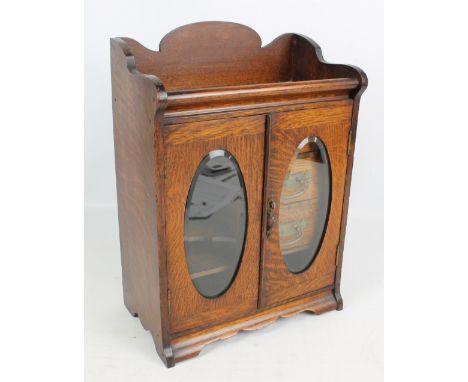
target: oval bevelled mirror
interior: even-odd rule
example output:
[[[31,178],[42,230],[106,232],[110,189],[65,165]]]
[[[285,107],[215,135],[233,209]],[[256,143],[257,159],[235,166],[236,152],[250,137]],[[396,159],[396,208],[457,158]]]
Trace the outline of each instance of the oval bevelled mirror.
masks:
[[[226,292],[233,281],[239,267],[243,251],[247,227],[247,214],[246,193],[243,179],[238,164],[232,155],[224,150],[213,150],[201,162],[193,178],[188,195],[185,213],[184,242],[186,259],[191,279],[195,287],[201,295],[207,298],[217,297]]]
[[[312,263],[319,251],[325,231],[328,216],[331,197],[331,180],[328,156],[323,142],[317,137],[308,137],[301,142],[295,151],[288,168],[282,187],[279,214],[279,239],[281,252],[284,260],[289,270],[294,273],[299,273],[307,269]]]

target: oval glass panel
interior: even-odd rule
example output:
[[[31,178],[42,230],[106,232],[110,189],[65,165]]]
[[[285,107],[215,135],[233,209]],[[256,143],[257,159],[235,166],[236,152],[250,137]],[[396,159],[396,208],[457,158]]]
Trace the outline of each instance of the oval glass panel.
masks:
[[[297,273],[302,272],[310,266],[320,249],[326,226],[330,204],[331,186],[329,161],[323,142],[317,137],[308,137],[301,142],[296,150],[290,164],[283,183],[280,202],[279,219],[279,237],[281,253],[290,272]]]
[[[218,297],[229,288],[237,272],[242,256],[246,233],[247,221],[247,211],[245,187],[238,164],[231,154],[224,150],[216,150],[210,152],[201,162],[194,176],[189,192],[185,212],[184,242],[186,259],[192,281],[199,293],[205,297],[210,298]]]

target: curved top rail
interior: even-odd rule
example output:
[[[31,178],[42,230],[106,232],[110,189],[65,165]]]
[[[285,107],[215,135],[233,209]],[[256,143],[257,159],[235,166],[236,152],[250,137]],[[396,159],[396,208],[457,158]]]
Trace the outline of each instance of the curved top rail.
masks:
[[[320,47],[312,40],[304,36],[290,33],[281,35],[263,48],[261,38],[253,29],[237,23],[213,21],[185,25],[170,32],[161,40],[158,51],[154,51],[129,38],[121,38],[134,57],[136,69],[142,73],[156,76],[160,78],[168,92],[205,88],[317,80],[343,78],[357,79],[364,87],[366,82],[365,75],[360,69],[345,65],[329,64],[323,59]]]
[[[159,52],[166,52],[196,51],[196,55],[211,54],[219,49],[223,52],[230,50],[230,51],[249,50],[261,48],[261,37],[252,29],[244,25],[230,22],[209,21],[190,24],[177,28],[165,35],[162,39],[159,45]]]

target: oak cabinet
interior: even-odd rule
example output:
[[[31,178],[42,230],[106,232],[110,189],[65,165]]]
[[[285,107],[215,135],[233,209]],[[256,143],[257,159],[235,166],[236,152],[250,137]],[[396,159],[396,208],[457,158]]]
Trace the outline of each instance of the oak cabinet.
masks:
[[[284,317],[307,311],[318,314],[334,309],[341,309],[340,280],[359,100],[367,85],[367,78],[361,70],[352,66],[329,64],[323,60],[320,49],[311,39],[295,34],[285,34],[262,48],[259,36],[250,28],[235,23],[205,22],[181,27],[165,36],[158,51],[153,51],[128,38],[111,38],[111,54],[115,152],[124,299],[125,305],[152,334],[158,354],[168,367],[198,354],[206,344],[232,335],[240,331],[260,328]]]

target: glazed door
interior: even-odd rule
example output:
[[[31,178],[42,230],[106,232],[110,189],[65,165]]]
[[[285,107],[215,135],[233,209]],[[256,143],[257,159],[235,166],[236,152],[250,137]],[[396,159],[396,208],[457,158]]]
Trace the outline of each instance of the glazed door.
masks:
[[[258,301],[259,265],[264,158],[265,116],[257,116],[202,122],[188,123],[166,126],[165,144],[166,148],[166,207],[167,263],[169,294],[168,299],[171,318],[171,329],[173,333],[241,317],[256,310]]]
[[[345,104],[338,107],[279,113],[271,116],[269,130],[270,140],[266,194],[265,232],[262,265],[261,306],[273,305],[320,289],[333,287],[335,278],[337,249],[339,238],[341,215],[344,194],[346,170],[348,157],[347,152],[348,140],[351,123],[351,104]]]

